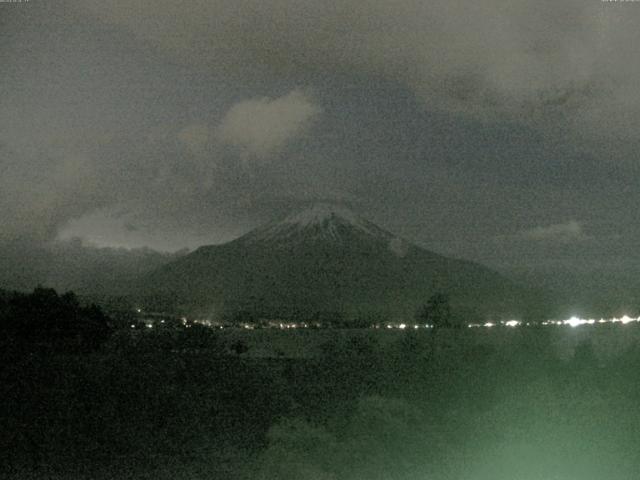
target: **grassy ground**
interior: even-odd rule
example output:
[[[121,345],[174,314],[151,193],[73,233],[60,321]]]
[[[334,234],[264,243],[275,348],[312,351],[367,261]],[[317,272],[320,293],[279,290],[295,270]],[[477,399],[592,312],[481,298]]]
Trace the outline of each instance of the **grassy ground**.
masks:
[[[206,340],[144,332],[118,334],[97,352],[69,354],[43,352],[27,354],[15,349],[4,349],[0,378],[0,472],[3,478],[116,479],[258,479],[411,480],[415,479],[506,480],[632,480],[640,469],[640,411],[637,406],[640,395],[640,351],[637,347],[638,327],[617,325],[600,327],[437,332],[414,331],[224,331]],[[237,356],[228,350],[240,340],[249,350]]]

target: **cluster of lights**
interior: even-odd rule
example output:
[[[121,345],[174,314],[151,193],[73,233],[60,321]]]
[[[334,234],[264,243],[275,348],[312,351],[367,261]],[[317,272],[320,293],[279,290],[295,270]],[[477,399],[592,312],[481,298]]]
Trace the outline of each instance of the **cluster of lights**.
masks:
[[[388,329],[397,329],[404,330],[410,328],[417,329],[415,330],[422,328],[426,329],[430,329],[434,326],[429,324],[421,325],[416,324],[414,325],[410,325],[403,323],[399,323],[401,324],[387,324],[384,326]],[[377,329],[381,327],[377,323],[376,325],[372,325],[371,328]]]
[[[626,315],[622,317],[606,319],[602,318],[597,320],[595,319],[584,319],[575,316],[565,320],[550,320],[541,322],[540,325],[547,326],[564,326],[577,327],[583,325],[605,324],[614,323],[619,323],[623,324],[636,323],[640,322],[640,317],[633,318]],[[490,328],[499,325],[509,327],[517,327],[523,325],[523,322],[515,320],[508,320],[510,321],[491,322],[487,322],[483,324],[474,323],[467,326],[470,328],[482,328],[480,327]],[[533,324],[528,322],[524,325],[529,326]]]
[[[517,320],[507,320],[509,321],[491,322],[487,322],[483,324],[476,323],[468,324],[468,328],[491,328],[499,325],[513,328],[522,325],[522,322]],[[529,326],[529,323],[525,324]]]
[[[299,323],[280,323],[279,326],[280,329],[291,329],[304,328],[308,328],[307,324],[303,322]]]
[[[598,324],[615,323],[627,324],[629,323],[640,322],[640,317],[633,318],[626,315],[620,318],[616,318],[606,319],[602,318],[598,320],[592,319],[585,319],[579,318],[574,316],[569,319],[561,321],[550,321],[542,322],[543,325],[568,325],[572,327],[575,327],[587,324],[588,325]]]

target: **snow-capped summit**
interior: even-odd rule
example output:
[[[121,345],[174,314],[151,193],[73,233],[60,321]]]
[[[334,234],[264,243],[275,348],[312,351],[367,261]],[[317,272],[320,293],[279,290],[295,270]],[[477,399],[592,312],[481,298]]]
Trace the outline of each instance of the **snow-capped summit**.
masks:
[[[249,233],[245,239],[252,241],[271,241],[279,239],[291,239],[298,238],[340,241],[346,237],[355,235],[373,237],[387,241],[394,236],[358,215],[347,207],[339,204],[321,203],[316,203],[300,211],[294,212],[279,221],[268,224]]]
[[[318,225],[333,219],[340,219],[355,226],[364,223],[362,219],[351,210],[344,206],[326,203],[316,203],[301,211],[295,212],[290,214],[278,223],[287,224],[292,224],[304,227],[311,225]]]

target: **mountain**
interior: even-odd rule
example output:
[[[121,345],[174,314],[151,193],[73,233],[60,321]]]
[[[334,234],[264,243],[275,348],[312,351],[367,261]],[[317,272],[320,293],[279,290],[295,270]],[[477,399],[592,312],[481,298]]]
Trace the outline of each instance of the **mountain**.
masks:
[[[62,291],[72,290],[78,294],[100,297],[129,294],[129,284],[136,278],[155,270],[161,266],[180,257],[186,252],[166,253],[158,252],[145,248],[131,250],[120,248],[101,248],[85,246],[77,239],[41,244],[18,242],[0,245],[0,288],[11,290],[31,291],[35,286],[42,285]]]
[[[454,310],[465,317],[492,318],[527,314],[529,292],[493,271],[475,263],[445,257],[410,243],[377,226],[344,207],[330,204],[316,204],[311,207],[256,229],[233,241],[219,245],[204,246],[189,254],[159,268],[143,278],[139,291],[147,303],[167,302],[180,311],[217,318],[229,318],[241,312],[251,317],[308,319],[322,317],[338,317],[349,320],[366,319],[376,317],[403,320],[412,319],[417,309],[435,292],[445,292],[450,296]]]

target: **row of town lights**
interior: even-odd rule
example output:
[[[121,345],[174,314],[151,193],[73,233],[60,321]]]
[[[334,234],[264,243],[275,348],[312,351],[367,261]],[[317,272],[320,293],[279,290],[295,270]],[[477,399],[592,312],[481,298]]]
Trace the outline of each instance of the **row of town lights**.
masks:
[[[545,326],[560,326],[564,325],[572,327],[577,327],[583,325],[588,325],[614,323],[619,323],[624,324],[640,322],[640,317],[631,317],[624,315],[623,317],[606,319],[602,318],[598,319],[584,319],[574,316],[565,320],[549,320],[538,323]],[[518,320],[507,320],[507,321],[476,323],[467,324],[468,328],[491,328],[497,326],[503,326],[512,328],[524,325],[529,326],[539,324],[528,322],[524,323]],[[408,328],[418,329],[421,328],[432,329],[435,325],[410,325],[403,323],[398,324],[387,324],[386,329],[397,329],[404,330]],[[309,327],[305,322],[297,323],[280,323],[276,325],[281,329],[295,329],[299,327],[304,328]],[[203,325],[211,326],[211,322],[204,320],[194,320],[194,323],[199,323]],[[182,317],[181,321],[183,325],[189,327],[188,321],[186,317]],[[245,323],[241,326],[246,329],[253,329],[253,326]],[[146,328],[153,328],[153,323],[147,323]],[[139,314],[142,310],[138,308],[136,310]],[[164,318],[159,323],[165,323]],[[130,328],[136,328],[133,323]],[[373,328],[379,328],[377,324]]]

